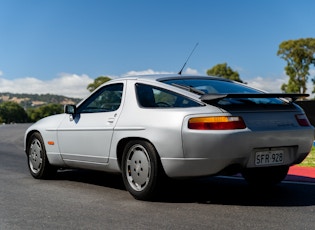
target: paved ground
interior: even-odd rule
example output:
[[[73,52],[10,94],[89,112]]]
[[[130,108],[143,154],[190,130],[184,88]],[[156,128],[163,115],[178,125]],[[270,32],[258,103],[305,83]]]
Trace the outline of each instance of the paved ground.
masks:
[[[290,169],[288,175],[285,180],[289,181],[293,181],[306,182],[315,183],[315,168],[311,167],[306,167],[296,166],[292,166],[294,167],[290,167]]]

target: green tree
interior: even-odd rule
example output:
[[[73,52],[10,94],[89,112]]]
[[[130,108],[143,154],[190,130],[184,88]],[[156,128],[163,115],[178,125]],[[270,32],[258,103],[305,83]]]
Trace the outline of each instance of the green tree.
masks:
[[[27,122],[28,118],[26,113],[25,111],[18,103],[10,101],[8,101],[0,104],[0,121],[3,123],[22,123]]]
[[[282,85],[281,89],[285,92],[290,93],[305,93],[307,89],[306,85],[310,74],[309,71],[309,67],[314,59],[315,47],[315,38],[306,38],[304,39],[290,40],[282,42],[279,46],[277,54],[279,56],[287,62],[285,69],[286,73],[289,77],[288,83]],[[314,85],[315,83],[315,79],[312,79]],[[314,93],[315,88],[313,88]]]
[[[106,82],[112,79],[106,76],[101,76],[97,78],[96,78],[93,83],[90,83],[87,87],[87,89],[91,92],[93,91],[101,85]]]
[[[33,122],[34,122],[45,117],[52,115],[63,113],[63,106],[59,104],[47,104],[49,105],[45,105],[35,108],[31,108],[27,110],[27,112],[29,119]]]
[[[210,69],[207,70],[207,75],[212,76],[220,77],[243,83],[243,81],[241,80],[238,72],[233,70],[232,68],[227,65],[227,63],[221,63],[223,64],[218,64],[214,66]]]

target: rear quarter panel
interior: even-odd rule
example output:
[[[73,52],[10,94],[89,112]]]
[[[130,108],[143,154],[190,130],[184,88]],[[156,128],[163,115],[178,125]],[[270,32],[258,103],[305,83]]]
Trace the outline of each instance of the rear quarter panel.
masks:
[[[183,157],[182,131],[183,118],[189,114],[196,114],[206,112],[211,112],[211,108],[215,112],[220,112],[220,110],[212,106],[204,106],[188,108],[141,108],[136,100],[135,85],[136,81],[129,81],[127,85],[126,98],[123,108],[114,130],[110,158],[117,158],[116,152],[119,141],[126,138],[141,138],[147,140],[153,144],[161,158],[166,157]]]

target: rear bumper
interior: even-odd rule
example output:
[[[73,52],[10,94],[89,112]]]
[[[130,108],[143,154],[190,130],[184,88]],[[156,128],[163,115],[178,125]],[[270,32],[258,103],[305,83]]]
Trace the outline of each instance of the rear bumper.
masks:
[[[227,160],[221,159],[192,158],[162,158],[161,161],[165,172],[169,177],[174,178],[197,177],[205,176],[209,176],[218,174],[230,166],[235,166],[235,168],[248,168],[259,167],[254,165],[254,157],[255,155],[254,152],[247,158],[235,158]],[[285,157],[285,163],[270,165],[271,166],[287,165],[290,166],[299,163],[304,160],[308,153],[301,153],[297,154],[292,151],[287,151]],[[262,167],[268,167],[267,165]]]
[[[214,175],[219,173],[230,166],[236,166],[241,169],[242,168],[265,167],[282,165],[286,165],[290,166],[302,162],[308,154],[313,146],[314,136],[314,130],[312,127],[308,129],[280,131],[274,131],[252,132],[249,130],[236,131],[233,133],[229,132],[218,134],[204,133],[184,134],[183,139],[184,157],[180,158],[160,158],[165,172],[169,177],[193,177]],[[280,149],[283,151],[284,161],[280,164],[257,166],[255,163],[256,152],[272,150],[279,150]]]
[[[217,159],[217,160],[212,159],[200,158],[172,158],[174,159],[168,158],[162,158],[161,161],[164,168],[165,173],[170,177],[173,178],[180,178],[197,177],[215,175],[229,165],[221,160]],[[245,159],[238,159],[241,161],[245,161]]]

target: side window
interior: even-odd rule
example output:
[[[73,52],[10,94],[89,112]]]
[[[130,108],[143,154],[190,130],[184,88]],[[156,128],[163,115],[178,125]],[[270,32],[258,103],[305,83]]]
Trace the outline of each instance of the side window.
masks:
[[[78,109],[78,113],[88,113],[107,112],[114,111],[118,109],[121,103],[122,94],[123,90],[123,85],[124,84],[120,83],[118,84],[114,84],[105,86],[96,92],[84,102],[83,103]]]
[[[174,108],[195,107],[202,106],[202,105],[186,97],[168,90],[148,85],[138,83],[137,85],[136,83],[136,89],[137,97],[139,104],[141,107],[150,108],[157,108],[155,107],[164,108]]]

